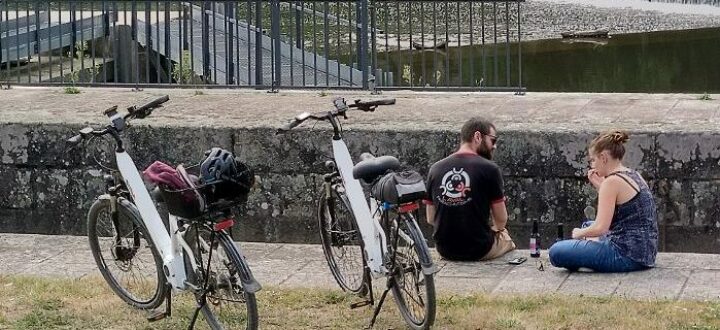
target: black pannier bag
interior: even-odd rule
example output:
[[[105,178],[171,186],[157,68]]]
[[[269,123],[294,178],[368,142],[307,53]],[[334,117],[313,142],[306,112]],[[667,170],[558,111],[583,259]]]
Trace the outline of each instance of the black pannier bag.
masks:
[[[380,201],[392,204],[402,204],[417,201],[425,197],[426,193],[425,184],[422,176],[417,171],[403,171],[401,172],[391,172],[378,179],[371,189],[371,193],[372,197]]]

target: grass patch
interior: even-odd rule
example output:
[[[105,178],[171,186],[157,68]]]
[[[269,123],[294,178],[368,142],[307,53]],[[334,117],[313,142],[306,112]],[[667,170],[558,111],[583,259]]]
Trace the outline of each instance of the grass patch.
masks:
[[[698,98],[700,100],[702,100],[706,101],[713,100],[713,98],[707,93],[705,93]]]
[[[687,330],[720,329],[720,302],[669,301],[663,300],[630,300],[612,297],[603,298],[550,295],[502,296],[441,294],[438,301],[436,329],[666,329]],[[12,276],[0,276],[0,325],[0,329],[178,329],[187,327],[194,305],[192,297],[188,293],[174,296],[172,317],[150,324],[145,320],[146,314],[128,306],[115,296],[99,276],[78,280]],[[360,299],[336,290],[291,289],[266,287],[257,294],[261,329],[359,329],[365,327],[373,313],[371,308],[350,309],[348,305]],[[392,300],[389,296],[377,321],[376,329],[402,329],[406,328]],[[199,330],[207,328],[204,323],[198,325]]]
[[[81,92],[78,88],[74,87],[65,87],[64,89],[64,93],[67,94],[80,94]]]

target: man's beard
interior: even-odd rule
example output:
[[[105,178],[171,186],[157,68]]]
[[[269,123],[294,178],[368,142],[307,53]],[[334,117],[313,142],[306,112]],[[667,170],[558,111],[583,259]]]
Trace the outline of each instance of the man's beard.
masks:
[[[489,160],[492,160],[493,156],[493,154],[492,149],[486,148],[483,143],[480,145],[479,145],[476,151],[478,155]]]

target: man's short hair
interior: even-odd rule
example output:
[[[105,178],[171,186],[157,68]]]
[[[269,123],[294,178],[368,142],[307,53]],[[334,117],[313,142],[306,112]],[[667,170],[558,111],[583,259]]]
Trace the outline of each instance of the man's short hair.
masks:
[[[483,134],[490,134],[490,128],[495,129],[495,126],[488,120],[482,117],[476,117],[471,118],[464,123],[461,130],[461,142],[471,142],[475,133],[475,132],[479,131]]]

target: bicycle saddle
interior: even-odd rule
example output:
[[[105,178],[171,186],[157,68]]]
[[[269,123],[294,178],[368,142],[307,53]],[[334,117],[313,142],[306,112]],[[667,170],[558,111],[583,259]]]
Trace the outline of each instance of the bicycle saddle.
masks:
[[[353,167],[353,178],[364,181],[364,183],[369,184],[371,183],[380,176],[384,174],[389,170],[398,170],[400,167],[400,163],[398,159],[392,156],[384,156],[376,157],[369,153],[363,153],[360,157],[361,161]]]

